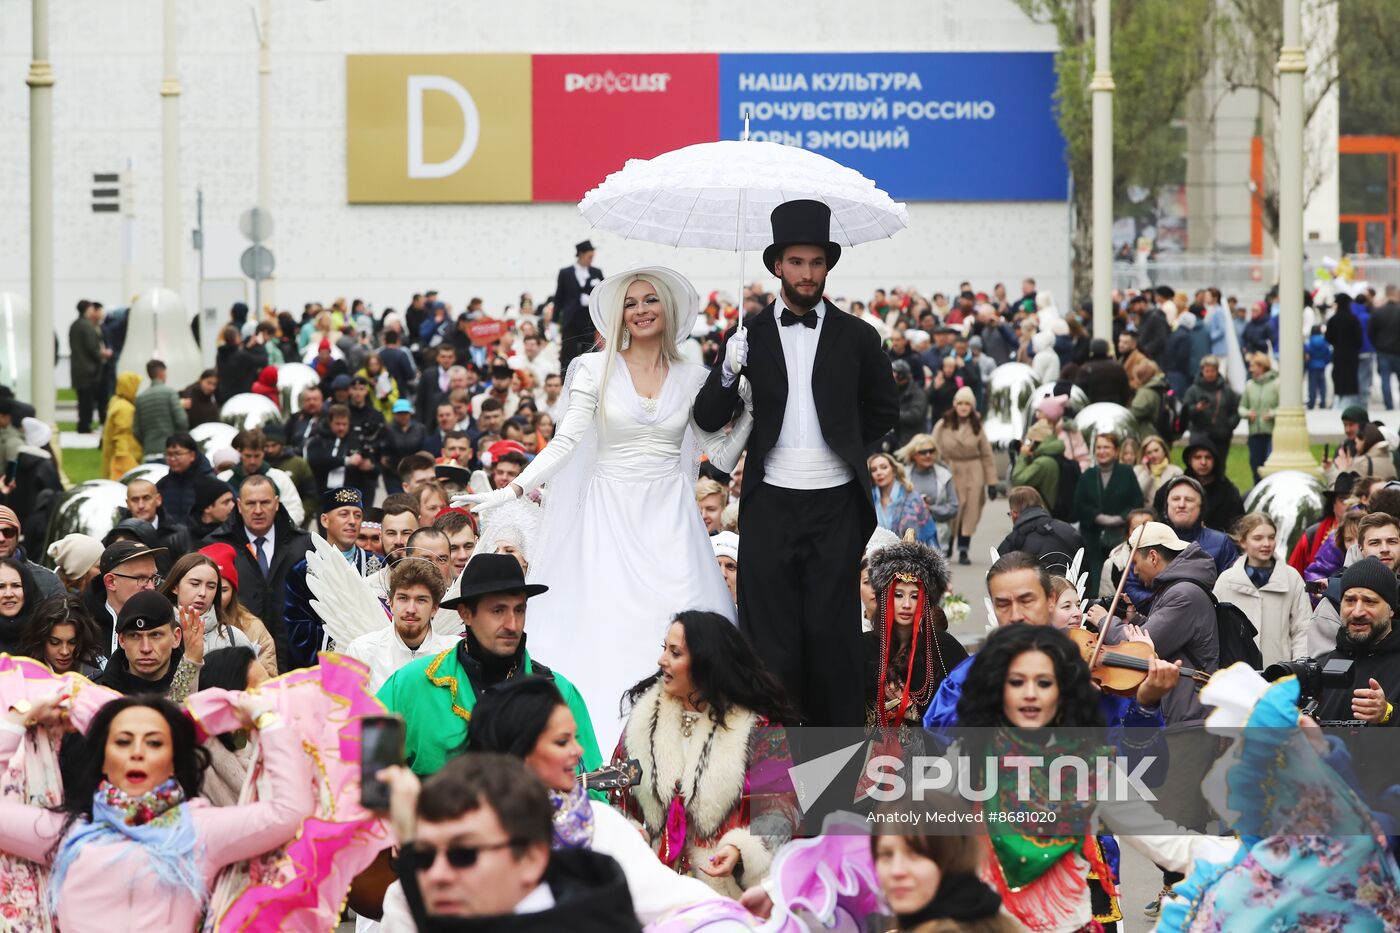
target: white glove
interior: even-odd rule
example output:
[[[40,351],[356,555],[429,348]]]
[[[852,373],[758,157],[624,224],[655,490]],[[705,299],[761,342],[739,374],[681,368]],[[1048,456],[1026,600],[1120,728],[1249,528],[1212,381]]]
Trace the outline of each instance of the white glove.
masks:
[[[514,484],[506,487],[482,494],[466,494],[454,496],[451,501],[452,508],[471,508],[471,511],[478,514],[514,501],[520,496]]]
[[[753,409],[752,387],[750,381],[741,377],[739,381],[739,387],[738,391],[741,399],[744,405],[745,410],[751,413]]]
[[[723,374],[729,382],[740,373],[747,362],[748,351],[747,340],[747,329],[739,329],[726,341],[725,358],[723,364]]]

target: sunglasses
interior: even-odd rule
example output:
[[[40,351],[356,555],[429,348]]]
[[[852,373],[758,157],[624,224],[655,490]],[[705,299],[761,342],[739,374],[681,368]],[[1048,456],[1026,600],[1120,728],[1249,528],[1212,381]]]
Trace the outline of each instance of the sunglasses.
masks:
[[[402,856],[413,871],[424,872],[430,870],[436,862],[440,853],[444,854],[450,866],[457,869],[466,869],[475,865],[481,853],[507,848],[519,844],[516,840],[508,840],[497,844],[472,846],[452,844],[444,848],[416,843],[403,849]]]
[[[914,451],[915,456],[933,455],[936,451],[931,448],[927,449],[922,449]]]
[[[8,538],[17,538],[19,534],[19,529],[12,526],[7,526],[0,529],[0,537]]]

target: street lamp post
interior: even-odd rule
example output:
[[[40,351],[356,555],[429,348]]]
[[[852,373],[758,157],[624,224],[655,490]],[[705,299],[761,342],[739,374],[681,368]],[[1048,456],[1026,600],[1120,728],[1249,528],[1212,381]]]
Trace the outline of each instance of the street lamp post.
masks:
[[[270,39],[270,25],[271,5],[270,0],[259,0],[257,23],[259,46],[258,77],[258,151],[257,206],[265,215],[270,209],[271,178],[271,83],[272,63]],[[256,283],[257,305],[253,320],[262,320],[262,302],[275,303],[271,278]]]
[[[1094,21],[1095,35],[1095,70],[1091,79],[1093,129],[1092,148],[1092,195],[1093,333],[1094,337],[1112,342],[1113,309],[1111,305],[1112,283],[1113,163],[1113,99],[1115,87],[1111,72],[1110,13],[1110,0],[1096,0]]]
[[[181,294],[181,240],[183,231],[180,222],[179,109],[181,88],[177,74],[177,39],[176,0],[163,0],[163,75],[160,87],[162,110],[163,231],[163,279],[165,288]],[[124,298],[128,301],[132,298],[128,295]]]
[[[1303,401],[1303,349],[1302,326],[1303,282],[1303,169],[1304,147],[1303,84],[1306,65],[1305,49],[1301,46],[1301,0],[1283,0],[1283,42],[1277,67],[1280,78],[1279,166],[1280,196],[1279,206],[1280,402],[1275,418],[1272,454],[1260,471],[1264,475],[1287,470],[1321,473],[1311,451]]]
[[[53,368],[46,364],[53,347],[53,261],[52,90],[55,80],[49,57],[48,0],[32,0],[32,59],[26,82],[30,89],[30,260],[31,316],[30,341],[33,364],[30,368],[30,401],[35,407],[39,420],[53,425],[55,418],[55,396]]]

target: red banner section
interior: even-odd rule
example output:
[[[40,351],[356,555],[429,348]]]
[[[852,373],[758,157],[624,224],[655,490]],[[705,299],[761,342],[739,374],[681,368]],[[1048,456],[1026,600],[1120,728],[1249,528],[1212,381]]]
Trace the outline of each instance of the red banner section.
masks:
[[[492,319],[483,319],[470,324],[467,330],[473,346],[488,346],[493,344],[511,328],[508,322]]]
[[[533,55],[533,200],[538,201],[576,201],[630,159],[649,159],[675,148],[718,139],[719,61],[715,54],[644,55],[538,55]]]

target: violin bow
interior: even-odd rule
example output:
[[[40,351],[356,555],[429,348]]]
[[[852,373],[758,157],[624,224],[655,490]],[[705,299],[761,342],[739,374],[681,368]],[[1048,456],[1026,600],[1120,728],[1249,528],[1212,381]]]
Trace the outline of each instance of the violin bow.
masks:
[[[1109,626],[1123,595],[1127,579],[1132,567],[1134,557],[1138,548],[1138,544],[1143,536],[1142,528],[1146,526],[1141,526],[1137,529],[1136,540],[1129,534],[1130,551],[1129,558],[1108,611],[1105,624],[1101,626],[1092,654],[1088,660],[1091,671],[1104,649],[1104,643]]]

